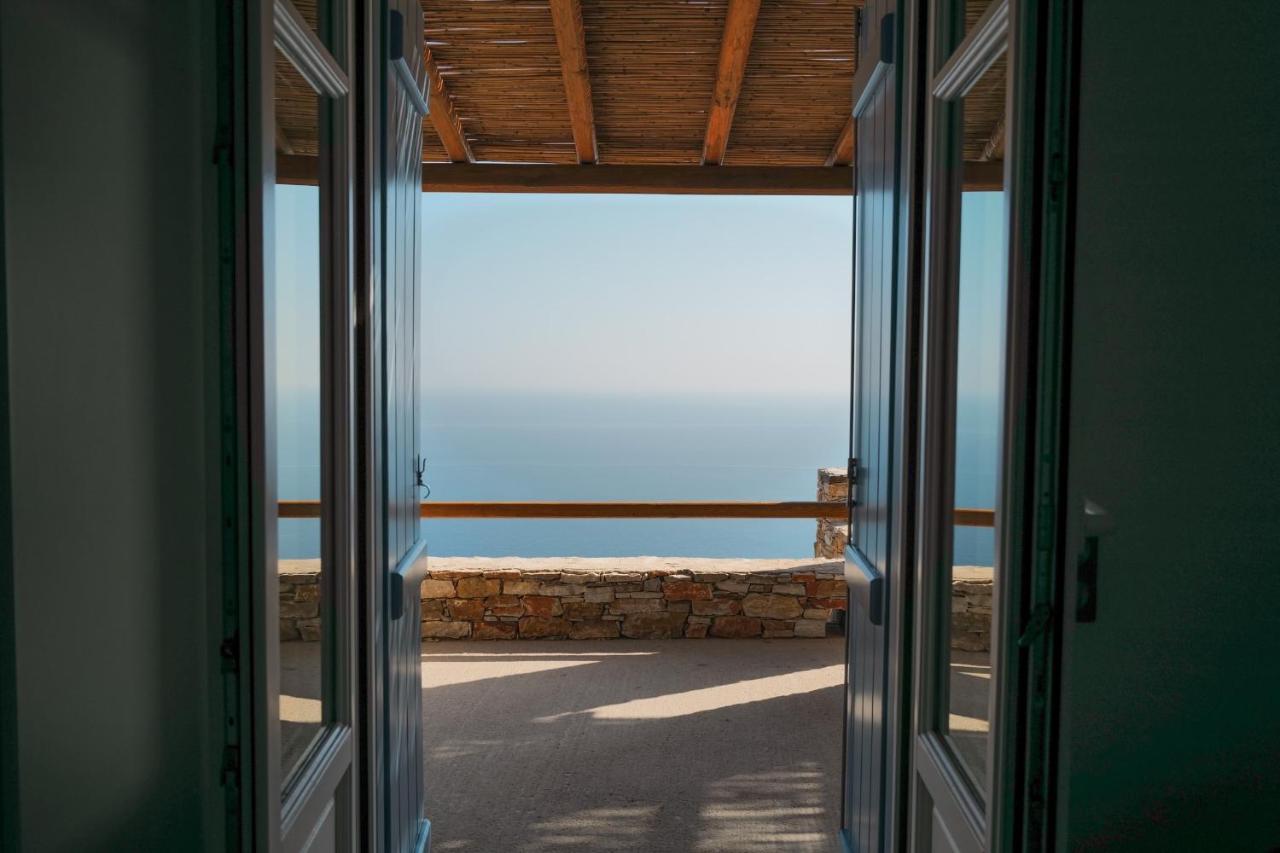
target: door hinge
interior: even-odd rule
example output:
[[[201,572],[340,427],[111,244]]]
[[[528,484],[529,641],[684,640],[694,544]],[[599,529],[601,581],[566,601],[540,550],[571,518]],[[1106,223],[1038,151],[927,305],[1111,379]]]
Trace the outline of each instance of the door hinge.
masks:
[[[847,475],[847,484],[846,505],[851,512],[855,506],[855,492],[854,488],[858,481],[858,459],[855,457],[849,457],[847,461],[846,475]]]
[[[238,657],[239,645],[238,640],[235,636],[224,639],[220,645],[219,651],[222,662],[222,672],[238,672]]]
[[[222,768],[222,781],[224,786],[231,787],[238,787],[240,767],[239,750],[237,746],[226,745],[224,749]]]
[[[1046,604],[1040,604],[1033,609],[1021,634],[1018,639],[1018,647],[1023,648],[1028,648],[1047,632],[1053,615],[1052,608]]]

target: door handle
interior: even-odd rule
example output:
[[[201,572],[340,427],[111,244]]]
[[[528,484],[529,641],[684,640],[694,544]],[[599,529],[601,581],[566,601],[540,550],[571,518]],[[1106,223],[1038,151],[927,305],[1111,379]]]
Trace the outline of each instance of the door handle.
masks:
[[[845,547],[845,577],[850,597],[857,597],[871,625],[882,626],[884,619],[884,575],[870,563],[856,546],[850,544]]]
[[[391,620],[397,620],[407,612],[411,602],[416,610],[420,599],[419,590],[427,572],[428,560],[425,540],[419,540],[390,572],[388,615]]]
[[[892,66],[895,60],[895,13],[889,13],[880,18],[876,59],[874,63],[867,66],[869,73],[856,73],[854,83],[854,96],[852,116],[857,119],[868,109],[881,82]]]
[[[1101,538],[1113,531],[1113,519],[1104,508],[1087,498],[1084,503],[1084,539],[1081,551],[1077,559],[1076,574],[1076,621],[1080,623],[1091,623],[1097,620],[1098,576]]]
[[[395,72],[406,92],[417,113],[422,116],[429,115],[429,104],[422,92],[414,70],[409,66],[408,57],[413,53],[405,51],[405,18],[398,10],[390,10],[389,15],[389,59]]]

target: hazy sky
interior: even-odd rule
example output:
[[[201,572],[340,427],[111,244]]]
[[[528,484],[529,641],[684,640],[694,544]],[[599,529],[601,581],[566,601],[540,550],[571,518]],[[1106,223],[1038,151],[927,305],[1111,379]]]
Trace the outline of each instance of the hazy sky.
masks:
[[[847,197],[725,197],[424,194],[423,199],[423,389],[534,390],[632,392],[847,392],[853,201]]]
[[[799,198],[710,196],[423,194],[422,344],[422,390],[734,393],[848,393],[853,201],[848,197]],[[282,388],[318,388],[318,230],[314,187],[277,186],[279,377]],[[1002,290],[1001,194],[966,192],[963,207],[960,383],[962,394],[993,396],[997,387]]]

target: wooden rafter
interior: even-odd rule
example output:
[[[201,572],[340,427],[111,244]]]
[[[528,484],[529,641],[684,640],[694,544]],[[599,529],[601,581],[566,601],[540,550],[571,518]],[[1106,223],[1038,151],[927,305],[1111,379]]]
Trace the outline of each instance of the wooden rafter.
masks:
[[[856,136],[856,127],[854,118],[850,116],[843,127],[826,161],[826,166],[850,166],[853,161],[854,147]]]
[[[760,6],[760,0],[729,0],[719,57],[716,81],[704,139],[703,163],[707,165],[720,165],[724,159],[734,115],[740,94],[748,57]]]
[[[558,47],[566,97],[577,158],[580,164],[594,164],[598,157],[596,134],[584,29],[580,0],[550,0],[550,8]]]
[[[445,86],[444,81],[430,49],[424,46],[424,57],[428,78],[428,100],[430,109],[429,117],[451,161],[457,163],[474,162],[474,157],[463,131],[459,117]]]

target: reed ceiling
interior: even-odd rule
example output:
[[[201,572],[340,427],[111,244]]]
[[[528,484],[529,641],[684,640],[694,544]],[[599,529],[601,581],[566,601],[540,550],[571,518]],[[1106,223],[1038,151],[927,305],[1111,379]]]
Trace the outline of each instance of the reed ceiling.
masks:
[[[853,83],[858,64],[858,0],[422,0],[431,115],[425,120],[422,157],[425,163],[670,166],[815,167],[852,165],[855,135],[850,121]],[[1005,58],[1001,58],[964,99],[964,160],[975,162],[1003,160]],[[316,102],[285,60],[277,64],[277,134],[282,154],[315,156]],[[991,0],[965,0],[965,29],[971,28]],[[294,0],[300,13],[314,28],[315,0]]]
[[[599,164],[700,165],[721,55],[730,0],[579,0],[596,140]],[[560,55],[549,0],[423,0],[426,42],[440,70],[441,81],[460,118],[462,131],[477,162],[577,163]],[[727,165],[824,165],[849,115],[856,56],[854,19],[861,0],[761,0],[751,36],[743,46],[745,65],[723,162]],[[423,160],[436,163],[450,159],[429,124]]]

